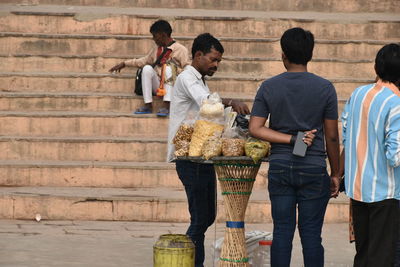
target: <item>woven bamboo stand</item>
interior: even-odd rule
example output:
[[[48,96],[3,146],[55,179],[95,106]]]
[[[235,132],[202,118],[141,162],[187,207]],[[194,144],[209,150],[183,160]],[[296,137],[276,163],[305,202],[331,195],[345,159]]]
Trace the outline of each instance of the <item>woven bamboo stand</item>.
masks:
[[[249,261],[246,249],[245,238],[244,221],[245,213],[256,176],[260,167],[261,162],[255,164],[252,160],[247,160],[241,159],[231,159],[223,159],[213,160],[224,200],[224,204],[227,218],[225,235],[219,262],[220,267],[249,267]]]

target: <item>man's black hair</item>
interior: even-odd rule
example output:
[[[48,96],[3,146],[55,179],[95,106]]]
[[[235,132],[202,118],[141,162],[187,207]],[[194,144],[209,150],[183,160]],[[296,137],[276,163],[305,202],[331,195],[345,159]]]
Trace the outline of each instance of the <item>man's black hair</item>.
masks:
[[[170,24],[167,21],[163,20],[159,20],[157,21],[151,25],[150,29],[150,33],[154,34],[155,33],[165,33],[170,37],[172,33],[172,28]]]
[[[194,40],[192,47],[192,58],[194,58],[196,52],[199,51],[203,52],[203,54],[206,54],[210,52],[212,48],[213,48],[222,54],[224,53],[224,49],[221,43],[214,37],[209,33],[205,33],[198,35]]]
[[[293,28],[285,31],[280,40],[281,47],[283,52],[289,61],[291,63],[305,65],[312,59],[313,50],[314,46],[314,38],[313,34],[309,31],[305,31],[304,29],[296,27],[298,28]]]
[[[399,86],[400,80],[400,45],[392,43],[384,46],[378,51],[375,61],[375,69],[376,73],[382,81],[389,82],[393,83]]]

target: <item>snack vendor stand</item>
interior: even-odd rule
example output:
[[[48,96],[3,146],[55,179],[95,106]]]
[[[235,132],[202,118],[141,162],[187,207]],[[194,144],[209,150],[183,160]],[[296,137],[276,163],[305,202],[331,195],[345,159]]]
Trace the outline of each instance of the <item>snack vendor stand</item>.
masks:
[[[226,230],[219,263],[219,267],[240,267],[249,266],[249,259],[247,255],[245,240],[245,225],[244,221],[245,213],[255,180],[262,161],[268,160],[264,158],[255,163],[252,158],[247,156],[231,157],[222,156],[220,157],[214,157],[210,160],[206,160],[201,157],[178,157],[178,160],[188,160],[205,163],[213,163],[221,189],[222,196],[223,196],[226,215]]]

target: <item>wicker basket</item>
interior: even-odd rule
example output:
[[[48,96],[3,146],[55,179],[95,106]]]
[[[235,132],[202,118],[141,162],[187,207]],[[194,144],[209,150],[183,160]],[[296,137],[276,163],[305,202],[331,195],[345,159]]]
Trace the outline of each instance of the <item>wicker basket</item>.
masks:
[[[244,221],[245,213],[256,176],[260,167],[261,161],[255,164],[251,158],[240,157],[236,158],[221,157],[217,158],[213,158],[214,165],[218,178],[224,200],[224,204],[226,213],[226,230],[219,263],[219,267],[234,267],[249,266],[247,253],[245,243],[245,238]]]

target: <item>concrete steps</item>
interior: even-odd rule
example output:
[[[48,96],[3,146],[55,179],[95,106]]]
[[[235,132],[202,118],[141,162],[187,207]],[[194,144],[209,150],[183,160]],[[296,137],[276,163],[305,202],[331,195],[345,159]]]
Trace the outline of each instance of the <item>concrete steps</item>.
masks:
[[[383,0],[378,3],[373,1],[353,0],[331,0],[323,1],[317,0],[301,1],[291,0],[285,1],[263,0],[233,1],[229,0],[212,1],[164,0],[159,1],[121,0],[11,0],[1,0],[0,3],[8,3],[26,5],[46,5],[50,4],[57,5],[71,5],[94,6],[121,7],[141,7],[152,8],[157,7],[171,9],[181,8],[200,9],[221,10],[225,9],[236,10],[279,11],[309,11],[307,10],[326,12],[348,12],[352,13],[361,12],[400,12],[400,3],[395,0]]]
[[[280,58],[279,38],[285,29],[296,26],[310,30],[315,34],[316,44],[310,70],[332,81],[338,92],[340,112],[345,101],[356,87],[374,81],[373,62],[376,53],[384,44],[400,41],[400,2],[393,0],[383,0],[377,3],[358,0],[294,1],[251,0],[247,1],[209,1],[163,0],[159,1],[113,0],[109,1],[99,0],[20,0],[16,1],[0,0],[0,108],[0,192],[0,219],[33,219],[37,212],[45,219],[58,220],[121,220],[187,222],[189,217],[184,191],[172,164],[165,163],[168,118],[157,118],[154,114],[138,116],[131,112],[142,104],[142,98],[132,95],[134,68],[127,68],[119,75],[108,74],[108,69],[120,61],[145,54],[154,44],[148,31],[150,25],[158,18],[165,18],[172,23],[175,38],[190,49],[194,37],[201,32],[210,32],[220,39],[225,49],[224,57],[217,75],[207,82],[212,91],[218,91],[220,95],[243,100],[251,107],[253,98],[260,83],[267,78],[284,71]],[[269,199],[266,193],[266,177],[268,164],[264,164],[258,175],[248,209],[246,222],[271,222]],[[346,222],[348,217],[348,200],[344,196],[330,201],[325,222]],[[223,202],[219,193],[219,221],[224,221]],[[160,106],[160,100],[155,99],[155,110]],[[61,6],[65,4],[83,6]]]
[[[130,58],[134,55],[139,55],[147,53],[149,48],[154,45],[150,35],[118,35],[92,34],[44,34],[38,33],[0,32],[0,46],[2,54],[11,55],[57,55],[62,54],[65,56],[83,55],[88,56],[102,56],[106,55],[124,58]],[[323,58],[355,60],[373,60],[378,50],[385,44],[399,41],[399,34],[391,37],[385,40],[375,40],[370,38],[358,39],[341,39],[329,40],[325,38],[316,36],[316,43],[313,55],[313,59],[323,59]],[[279,42],[279,38],[263,37],[258,36],[254,38],[234,37],[228,37],[223,35],[219,38],[225,49],[224,56],[275,58],[281,54]],[[174,35],[175,39],[190,48],[194,37]]]
[[[78,92],[108,93],[113,94],[133,94],[133,74],[88,73],[62,72],[2,72],[0,75],[2,82],[0,85],[0,91],[7,92],[26,92],[26,91],[39,93],[48,92]],[[255,95],[258,88],[263,81],[269,77],[265,76],[236,75],[231,74],[218,73],[207,81],[208,85],[212,91],[217,91],[223,96],[228,95],[232,96],[237,94],[252,99]],[[336,78],[325,77],[333,83],[338,93],[342,97],[347,98],[357,87],[374,81],[375,76],[362,78]]]
[[[65,56],[60,55],[54,56],[42,56],[28,55],[14,56],[4,55],[0,57],[0,71],[3,72],[67,72],[90,73],[107,73],[111,67],[127,59],[126,58],[104,57],[72,56]],[[323,77],[350,77],[357,78],[372,77],[375,75],[373,66],[374,62],[370,60],[349,60],[315,59],[308,64],[309,71],[314,73]],[[256,58],[224,57],[220,64],[218,73],[227,74],[241,74],[246,73],[253,76],[257,75],[272,76],[278,73],[283,73],[285,69],[280,58]],[[121,72],[132,74],[136,73],[136,68],[126,68]],[[138,58],[144,55],[132,56]]]
[[[54,220],[102,220],[161,221],[187,222],[189,217],[187,210],[186,196],[183,190],[162,188],[157,189],[151,188],[136,189],[132,188],[93,188],[85,187],[81,188],[61,187],[2,187],[0,191],[0,219],[34,219],[36,214],[40,214],[43,219]],[[271,221],[270,206],[265,190],[253,190],[247,209],[245,221],[249,223],[263,223]],[[332,199],[328,207],[325,218],[326,223],[346,222],[348,218],[348,199],[342,196],[337,199]],[[218,221],[224,221],[223,202],[219,193],[218,196]]]
[[[144,136],[155,138],[167,139],[168,119],[162,118],[157,118],[155,114],[143,115],[138,115],[122,113],[80,112],[61,111],[57,112],[49,112],[0,112],[0,135],[30,136],[34,136],[38,137],[45,136],[59,137],[68,134],[69,137],[93,137],[100,136],[107,137],[111,139],[115,137],[125,137],[140,138]]]
[[[151,138],[143,137],[139,138],[127,137],[101,137],[97,136],[93,137],[49,137],[41,136],[37,137],[33,136],[0,136],[0,150],[5,152],[5,155],[0,158],[3,160],[53,160],[68,161],[75,160],[92,161],[151,162],[166,162],[167,142],[166,138]]]
[[[400,18],[395,14],[369,13],[365,14],[359,13],[352,14],[351,17],[344,13],[300,12],[288,12],[232,11],[185,9],[166,9],[116,8],[110,9],[106,7],[60,6],[45,5],[24,7],[26,6],[5,5],[2,9],[12,14],[0,17],[1,31],[16,32],[57,33],[64,34],[91,34],[95,33],[112,34],[148,34],[148,30],[156,17],[168,16],[175,34],[180,35],[191,36],[195,33],[202,33],[205,29],[217,36],[229,35],[231,37],[280,37],[283,31],[291,27],[294,23],[298,26],[312,31],[318,39],[322,36],[327,39],[361,39],[372,35],[376,39],[382,40],[400,35]],[[22,19],[26,23],[19,23]]]
[[[0,183],[6,187],[85,187],[108,188],[160,188],[182,189],[182,185],[176,173],[174,164],[162,162],[114,162],[82,161],[28,161],[14,160],[6,161],[2,160],[0,163]],[[268,163],[263,163],[258,174],[254,187],[256,190],[266,190],[266,178]]]
[[[108,112],[108,115],[118,115],[118,113],[130,113],[143,103],[142,97],[137,96],[130,94],[93,93],[89,92],[72,92],[54,93],[46,92],[38,93],[32,92],[28,93],[20,92],[0,92],[0,111],[69,111],[71,115],[74,112]],[[155,109],[159,108],[162,101],[155,97],[153,105],[154,105]],[[94,113],[91,115],[98,117],[98,114]],[[146,118],[148,116],[140,116]],[[100,113],[100,116],[105,114]]]

